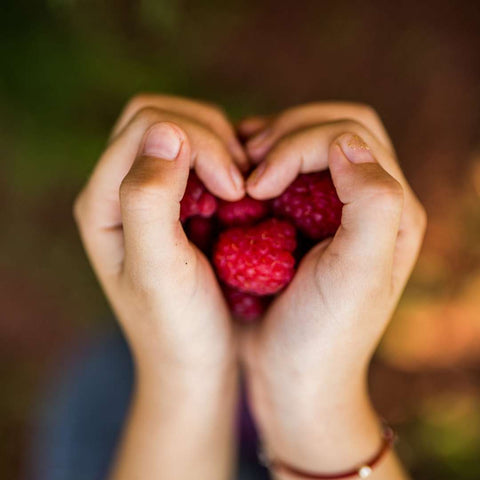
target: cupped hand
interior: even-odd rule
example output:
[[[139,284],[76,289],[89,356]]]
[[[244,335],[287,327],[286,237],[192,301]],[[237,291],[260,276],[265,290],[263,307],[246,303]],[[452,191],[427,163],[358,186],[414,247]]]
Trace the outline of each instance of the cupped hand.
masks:
[[[134,98],[128,105],[115,126],[109,143],[96,166],[90,179],[76,200],[74,212],[84,245],[99,280],[128,339],[138,365],[166,366],[187,372],[231,366],[234,362],[234,339],[229,313],[209,262],[186,238],[179,220],[179,203],[184,193],[190,168],[194,168],[209,190],[220,198],[235,200],[244,196],[244,183],[240,170],[247,166],[246,157],[236,138],[234,130],[221,112],[213,106],[180,98],[151,95],[143,95]]]
[[[398,164],[392,145],[378,116],[367,106],[349,104],[328,103],[307,105],[288,110],[272,120],[250,119],[239,126],[246,134],[255,133],[245,146],[249,155],[258,166],[247,181],[247,191],[253,198],[266,199],[279,195],[298,174],[329,169],[339,197],[344,204],[341,225],[334,237],[322,241],[303,259],[292,282],[273,303],[260,323],[245,329],[242,341],[242,354],[246,367],[251,405],[270,453],[292,464],[316,471],[327,468],[333,471],[347,467],[345,463],[363,460],[378,448],[378,428],[367,396],[366,375],[369,361],[400,297],[417,258],[426,223],[424,210],[409,186]],[[330,445],[342,445],[332,453]],[[344,452],[353,452],[351,459]]]

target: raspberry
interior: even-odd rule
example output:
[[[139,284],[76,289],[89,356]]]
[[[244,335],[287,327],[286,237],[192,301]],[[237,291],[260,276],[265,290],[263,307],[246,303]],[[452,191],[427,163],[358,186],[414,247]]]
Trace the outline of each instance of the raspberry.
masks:
[[[232,312],[237,319],[246,322],[251,322],[256,320],[263,314],[267,307],[271,297],[261,296],[246,293],[230,287],[225,287],[224,292],[227,302]]]
[[[226,226],[239,226],[250,225],[259,221],[267,216],[270,209],[268,203],[246,196],[236,202],[231,202],[220,200],[218,208],[217,215],[221,223]]]
[[[288,222],[271,219],[263,222],[253,227],[239,227],[228,229],[220,234],[219,240],[214,249],[213,260],[220,278],[228,285],[236,288],[244,292],[260,295],[274,294],[288,284],[293,277],[295,261],[292,253],[296,247],[296,235],[295,228]]]
[[[180,218],[182,222],[193,216],[198,215],[204,217],[210,217],[217,211],[217,199],[209,192],[192,169],[189,176],[184,196],[181,201]]]
[[[315,173],[299,175],[289,187],[277,198],[273,202],[273,208],[276,216],[290,220],[301,232],[311,239],[320,240],[334,234],[340,225],[342,208],[343,204],[338,197],[329,171],[323,171]]]
[[[185,230],[188,238],[194,244],[202,251],[206,254],[211,249],[214,231],[214,224],[212,219],[199,216],[194,216],[188,220]]]

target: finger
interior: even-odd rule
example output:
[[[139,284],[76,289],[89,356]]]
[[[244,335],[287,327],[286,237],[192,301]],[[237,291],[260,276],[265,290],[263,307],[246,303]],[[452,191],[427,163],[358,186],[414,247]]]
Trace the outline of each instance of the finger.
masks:
[[[139,146],[145,133],[152,125],[164,121],[171,121],[174,117],[163,113],[155,109],[145,109],[138,113],[119,135],[109,145],[96,166],[87,184],[75,202],[74,213],[84,244],[93,266],[99,275],[116,275],[121,267],[124,253],[123,249],[122,222],[118,192],[123,179],[127,174],[138,153]],[[243,188],[235,196],[224,188],[233,185],[229,171],[229,155],[225,150],[221,142],[217,141],[215,136],[196,124],[192,125],[176,116],[183,128],[182,129],[190,139],[190,165],[196,166],[199,174],[209,189],[221,197],[234,199],[243,197]],[[207,181],[204,179],[211,174]],[[195,144],[194,151],[191,144]]]
[[[354,121],[340,121],[311,127],[301,131],[292,133],[279,141],[265,159],[251,175],[247,182],[247,191],[253,198],[266,199],[280,195],[299,173],[307,173],[328,168],[328,154],[331,143],[346,132],[352,132],[353,136],[363,138],[370,147],[374,156],[384,170],[400,183],[404,192],[404,204],[394,261],[394,280],[398,292],[402,291],[416,261],[425,229],[426,221],[425,211],[403,175],[394,155],[380,143],[370,130]],[[346,143],[344,148],[349,148]]]
[[[424,208],[413,193],[409,187],[410,192],[405,192],[405,206],[401,221],[394,258],[393,267],[393,286],[398,298],[403,291],[417,261],[419,255],[427,225],[427,216]]]
[[[187,117],[209,129],[221,139],[237,164],[242,170],[246,170],[249,165],[244,149],[237,138],[235,130],[225,114],[219,107],[206,103],[186,98],[152,94],[141,94],[132,98],[125,107],[119,119],[113,129],[111,137],[114,138],[130,121],[138,112],[145,108],[152,107],[168,111],[184,117]]]
[[[244,183],[243,176],[232,160],[231,155],[220,138],[202,125],[185,117],[166,111],[148,107],[139,111],[132,120],[132,122],[140,121],[147,127],[151,124],[164,121],[176,123],[184,130],[190,142],[191,148],[191,159],[190,166],[195,168],[198,175],[209,190],[214,194],[226,200],[237,200],[244,195]]]
[[[426,213],[404,176],[394,156],[384,153],[377,147],[378,154],[377,158],[388,173],[399,182],[402,188],[404,196],[404,205],[401,216],[399,230],[397,236],[393,261],[392,278],[392,283],[393,289],[397,297],[399,297],[405,286],[417,260],[422,243],[426,227]],[[345,152],[351,152],[348,154],[362,158],[365,154],[362,147],[365,143],[356,135],[352,136],[344,135],[338,141],[342,144]]]
[[[390,281],[397,237],[399,231],[404,199],[404,194],[401,184],[390,175],[378,162],[372,152],[360,138],[347,134],[338,138],[329,148],[329,168],[339,197],[343,204],[341,224],[334,238],[321,258],[321,263],[330,262],[330,255],[345,262],[349,272],[356,272],[361,274],[366,270],[379,274],[371,278]]]
[[[179,221],[180,202],[184,194],[189,173],[190,147],[185,133],[175,124],[163,122],[152,125],[145,134],[140,151],[120,186],[120,199],[125,249],[125,268],[131,271],[148,269],[154,271],[165,266],[166,262],[176,262],[181,251],[179,247],[189,245]]]
[[[330,145],[334,139],[346,132],[350,132],[364,138],[366,142],[374,148],[383,167],[403,184],[407,184],[402,173],[391,152],[384,147],[371,132],[362,125],[354,121],[337,121],[328,123],[311,126],[305,129],[288,134],[279,141],[266,156],[260,165],[251,174],[247,181],[247,190],[250,195],[259,199],[272,198],[281,194],[284,190],[296,177],[300,173],[308,173],[328,168],[328,155]]]
[[[146,130],[155,123],[152,118],[148,118],[144,115],[136,118],[113,140],[102,155],[86,185],[76,199],[74,207],[74,214],[84,245],[93,267],[97,274],[101,278],[116,276],[120,273],[122,267],[124,255],[124,246],[120,205],[119,200],[119,190],[121,182],[128,172],[138,152],[140,143]]]
[[[317,124],[345,120],[353,120],[361,124],[373,133],[387,149],[393,150],[392,144],[380,118],[372,108],[366,105],[360,104],[335,102],[327,103],[313,103],[292,108],[283,112],[271,123],[249,140],[246,146],[248,154],[254,163],[258,163],[279,139],[292,132]]]
[[[237,124],[236,129],[241,138],[248,139],[261,131],[265,129],[271,120],[271,116],[251,116],[243,119]]]

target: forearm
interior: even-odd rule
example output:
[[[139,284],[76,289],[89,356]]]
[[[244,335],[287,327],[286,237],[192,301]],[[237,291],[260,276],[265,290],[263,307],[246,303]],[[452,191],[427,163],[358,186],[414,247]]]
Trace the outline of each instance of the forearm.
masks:
[[[270,384],[267,390],[261,382],[252,386],[257,406],[256,412],[260,422],[267,456],[300,470],[322,474],[334,474],[354,469],[367,462],[380,450],[382,443],[382,433],[379,419],[371,405],[364,383],[359,381],[357,385],[352,384],[342,391],[327,386],[318,388],[311,386],[307,388],[301,382],[292,380],[289,394],[283,387],[283,394],[273,393],[275,381]],[[409,478],[402,468],[396,457],[394,452],[390,449],[375,467],[369,478],[373,480],[405,480]],[[292,480],[299,478],[286,473],[274,473],[274,479],[279,480]]]
[[[187,376],[182,372],[138,371],[136,386],[127,423],[110,480],[159,480],[166,479],[191,480],[201,478],[216,480],[226,480],[230,477],[234,462],[234,448],[233,425],[237,394],[237,373],[235,367],[232,366],[220,373],[206,372],[201,376],[198,371]]]

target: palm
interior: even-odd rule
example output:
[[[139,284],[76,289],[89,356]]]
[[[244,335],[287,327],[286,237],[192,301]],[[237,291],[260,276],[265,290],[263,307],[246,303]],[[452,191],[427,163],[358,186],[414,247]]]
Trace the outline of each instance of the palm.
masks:
[[[304,355],[310,344],[315,344],[314,348],[318,347],[319,332],[325,327],[325,323],[319,320],[323,319],[327,312],[319,287],[319,283],[315,278],[315,272],[319,261],[330,240],[316,247],[304,257],[293,280],[286,289],[272,303],[264,316],[257,325],[245,332],[242,346],[244,359],[251,365],[267,359],[272,360],[272,356],[285,359],[284,352],[288,349],[288,359],[295,359],[297,349]]]

